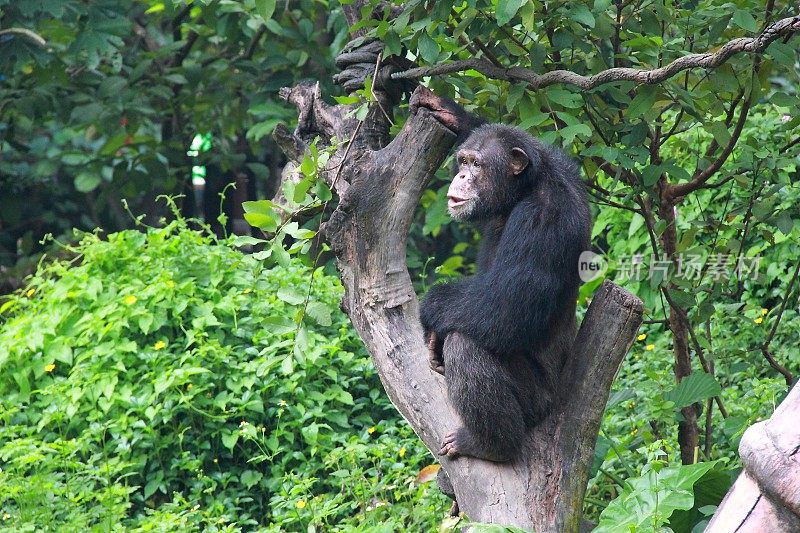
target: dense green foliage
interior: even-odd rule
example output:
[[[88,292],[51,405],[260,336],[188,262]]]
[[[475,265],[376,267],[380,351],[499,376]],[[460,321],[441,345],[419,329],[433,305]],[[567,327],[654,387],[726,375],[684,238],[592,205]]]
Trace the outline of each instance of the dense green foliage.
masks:
[[[0,525],[14,531],[54,529],[73,531],[95,526],[103,530],[252,529],[258,525],[276,529],[303,530],[308,526],[342,529],[369,523],[423,530],[436,523],[445,505],[439,492],[414,482],[415,476],[432,458],[387,401],[367,355],[336,305],[341,289],[335,279],[316,272],[310,296],[315,311],[301,330],[293,319],[312,278],[310,271],[298,265],[266,270],[254,259],[174,222],[163,229],[115,233],[104,239],[89,233],[68,253],[75,259],[45,264],[24,290],[3,304],[0,319],[0,512],[5,516]]]

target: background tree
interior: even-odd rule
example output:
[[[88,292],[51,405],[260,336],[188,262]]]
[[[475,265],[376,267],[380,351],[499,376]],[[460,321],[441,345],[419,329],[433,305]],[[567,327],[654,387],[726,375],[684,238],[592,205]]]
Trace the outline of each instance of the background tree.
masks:
[[[0,205],[0,265],[8,267],[39,248],[38,242],[46,232],[60,234],[74,227],[89,230],[99,226],[113,231],[133,224],[119,200],[124,198],[132,211],[155,220],[167,211],[153,199],[160,194],[183,194],[180,204],[185,216],[203,215],[203,199],[194,195],[192,166],[206,166],[206,212],[219,205],[223,186],[239,181],[238,203],[247,199],[246,180],[262,194],[273,195],[284,159],[268,137],[275,124],[292,116],[276,97],[279,88],[305,76],[320,77],[328,90],[335,51],[341,48],[348,29],[341,13],[312,0],[277,6],[275,2],[193,2],[109,0],[89,3],[77,0],[30,2],[1,1],[0,6],[0,150]],[[197,134],[210,134],[211,150],[191,156],[187,154]],[[212,212],[208,222],[217,223]]]

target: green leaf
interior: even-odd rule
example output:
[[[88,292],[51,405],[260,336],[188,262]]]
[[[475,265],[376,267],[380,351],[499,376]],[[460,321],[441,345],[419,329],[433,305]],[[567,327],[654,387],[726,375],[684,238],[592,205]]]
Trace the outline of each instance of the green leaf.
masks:
[[[269,233],[277,230],[278,222],[273,211],[273,214],[255,213],[245,213],[244,216],[245,220],[251,225]]]
[[[594,477],[599,469],[602,465],[613,443],[608,439],[602,435],[598,435],[595,448],[593,460],[590,471],[590,479]]]
[[[154,319],[153,314],[146,314],[139,317],[137,323],[143,334],[147,335],[151,331],[151,327],[153,323]]]
[[[588,7],[584,4],[580,3],[568,4],[568,16],[573,20],[589,28],[595,28],[595,19]]]
[[[319,431],[319,425],[315,423],[310,424],[301,428],[301,432],[304,438],[308,444],[313,445],[317,443]]]
[[[129,135],[124,131],[123,131],[109,138],[108,140],[100,150],[101,155],[109,156],[115,154],[124,144]]]
[[[236,247],[253,246],[267,242],[269,242],[262,239],[255,238],[251,236],[236,236],[234,240],[231,242],[231,246]]]
[[[498,25],[505,25],[515,16],[522,6],[526,4],[528,0],[498,0],[496,10],[496,17]]]
[[[230,431],[223,430],[221,437],[224,446],[232,451],[237,442],[240,434],[238,430]]]
[[[418,41],[418,50],[423,59],[428,63],[434,63],[438,57],[440,49],[438,43],[429,36],[424,30],[420,35]]]
[[[559,132],[566,145],[572,144],[576,136],[579,136],[585,139],[591,137],[592,133],[591,129],[585,124],[575,124],[575,125],[564,127]]]
[[[265,21],[271,19],[276,7],[276,0],[255,0],[255,7],[256,11]]]
[[[310,302],[307,307],[306,313],[317,322],[320,326],[329,326],[332,324],[331,309],[325,304],[321,302]]]
[[[151,480],[145,485],[144,492],[144,498],[146,499],[153,495],[157,491],[162,480],[161,476]]]
[[[694,307],[696,304],[695,296],[691,293],[675,289],[670,289],[669,292],[670,297],[676,304],[685,309],[687,308]]]
[[[643,184],[647,187],[651,186],[657,182],[663,171],[663,168],[659,165],[651,165],[642,170],[642,178]]]
[[[674,511],[691,509],[694,504],[693,488],[695,483],[717,464],[715,462],[701,463],[666,467],[657,472],[651,469],[640,477],[627,480],[627,485],[619,496],[608,505],[601,514],[598,526],[594,529],[592,533],[628,533],[632,531],[653,531],[668,521]]]
[[[296,324],[288,318],[284,317],[265,317],[259,324],[266,330],[276,335],[282,335],[294,331],[296,328]]]
[[[77,191],[84,193],[94,190],[102,181],[102,177],[98,174],[86,171],[80,173],[75,177],[74,184]]]
[[[530,30],[534,29],[536,12],[536,4],[531,0],[527,1],[529,2],[524,3],[522,7],[519,12],[522,22],[523,28]]]
[[[734,14],[731,20],[735,24],[741,28],[749,32],[757,32],[757,24],[755,19],[749,11],[744,9],[738,9]]]
[[[773,94],[769,99],[770,102],[776,105],[784,107],[795,108],[800,105],[800,101],[797,96],[790,96],[783,92],[778,91]]]
[[[682,408],[703,400],[719,395],[721,391],[721,387],[715,378],[709,374],[700,371],[696,371],[682,380],[673,390],[663,394],[666,400],[674,402],[677,408]]]
[[[73,351],[71,347],[65,344],[58,344],[48,348],[47,353],[48,356],[58,361],[60,361],[66,364],[71,365],[73,361]]]
[[[290,262],[290,258],[289,253],[285,250],[280,242],[276,241],[273,245],[272,249],[274,258],[279,265],[284,267],[288,266]]]
[[[583,103],[581,95],[558,86],[552,86],[547,88],[547,98],[553,102],[565,107],[575,109],[582,107]]]
[[[263,478],[263,474],[259,472],[252,470],[245,470],[240,477],[241,482],[249,489],[255,485]]]
[[[275,211],[273,208],[275,204],[268,200],[259,200],[257,201],[246,201],[242,203],[242,207],[246,213],[250,213],[271,214]]]
[[[183,85],[188,83],[188,80],[181,74],[177,73],[173,73],[164,76],[164,79],[178,85]]]
[[[289,287],[281,287],[276,294],[279,299],[283,301],[292,305],[297,305],[302,304],[305,300],[305,296],[294,289]]]
[[[652,108],[657,98],[657,90],[653,87],[642,87],[630,104],[625,114],[628,119],[632,119],[640,117]]]
[[[297,183],[293,192],[293,198],[292,198],[295,203],[301,203],[305,198],[306,193],[309,189],[313,183],[313,180],[306,178]]]
[[[627,389],[622,389],[611,394],[607,402],[606,409],[616,405],[628,400],[635,399],[636,395],[632,389],[626,388]]]
[[[725,125],[723,121],[717,121],[705,125],[704,129],[713,135],[715,139],[720,146],[725,146],[731,138],[730,133]]]

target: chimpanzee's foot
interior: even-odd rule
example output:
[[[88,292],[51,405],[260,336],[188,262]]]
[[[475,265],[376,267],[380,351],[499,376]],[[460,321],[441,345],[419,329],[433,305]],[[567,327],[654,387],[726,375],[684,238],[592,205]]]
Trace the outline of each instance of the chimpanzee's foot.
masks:
[[[511,459],[518,443],[498,443],[494,445],[481,445],[480,441],[468,430],[463,426],[446,434],[442,442],[439,455],[455,458],[459,456],[470,456],[497,462],[503,462]],[[509,444],[515,449],[509,449]]]
[[[439,455],[446,456],[454,458],[461,454],[461,452],[458,440],[458,430],[454,430],[446,434],[442,442],[440,452],[439,450]]]

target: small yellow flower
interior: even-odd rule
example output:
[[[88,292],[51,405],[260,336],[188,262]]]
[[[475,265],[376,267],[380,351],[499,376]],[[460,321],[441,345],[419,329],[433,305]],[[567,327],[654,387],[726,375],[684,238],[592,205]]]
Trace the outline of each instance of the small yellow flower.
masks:
[[[642,333],[637,338],[638,341],[642,341],[646,339],[648,334]]]
[[[655,347],[654,344],[649,344],[646,346],[646,350],[648,351],[652,351],[654,348]]]
[[[174,281],[170,280],[166,281],[166,286],[169,288],[174,288],[175,284]]]
[[[766,308],[762,308],[761,310],[761,314],[762,316],[767,314],[770,311]]]
[[[371,426],[373,427],[368,428],[367,432],[370,434],[372,434],[376,431],[376,427],[375,426]]]
[[[252,289],[250,288],[246,288],[243,290],[243,294],[248,294],[252,292]]]
[[[280,406],[286,406],[287,404],[288,403],[284,400],[280,400],[279,403]]]
[[[754,318],[754,323],[759,324],[761,324],[763,321],[763,317],[759,317],[755,319]]]
[[[302,509],[305,508],[306,504],[305,500],[302,499],[297,501],[296,506],[298,509]]]
[[[218,458],[214,458],[213,461],[213,463],[218,464]]]
[[[186,390],[191,390],[193,388],[193,384],[191,383],[189,383],[186,388],[188,389]]]
[[[632,401],[628,403],[628,408],[631,409],[635,408],[636,404],[636,403]]]
[[[124,303],[129,306],[135,304],[138,300],[137,296],[131,295],[127,295],[123,300]]]
[[[49,363],[51,364],[47,364],[44,368],[45,371],[49,373],[53,371],[55,368],[55,364],[53,363]]]
[[[29,298],[35,293],[35,288],[32,288],[27,291],[26,291],[25,295]]]
[[[157,350],[161,350],[165,348],[166,347],[166,343],[164,341],[160,340],[154,344],[154,349]]]
[[[406,447],[401,447],[399,451],[399,455],[401,458],[405,456],[407,449],[406,451]]]
[[[633,427],[630,432],[631,435],[636,435],[638,433],[638,429],[637,427]]]
[[[7,513],[4,513],[3,516],[3,520],[7,520],[11,518],[11,515]]]
[[[240,422],[240,427],[242,428],[248,425],[248,422],[243,420],[243,421]]]

